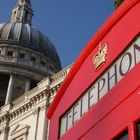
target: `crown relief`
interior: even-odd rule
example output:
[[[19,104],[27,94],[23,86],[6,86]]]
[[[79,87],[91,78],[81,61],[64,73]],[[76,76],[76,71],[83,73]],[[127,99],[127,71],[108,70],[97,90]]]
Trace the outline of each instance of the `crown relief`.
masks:
[[[107,43],[102,44],[101,41],[98,46],[99,48],[98,52],[97,52],[93,58],[93,63],[95,67],[95,70],[97,70],[105,63],[107,54],[107,50],[108,48]]]

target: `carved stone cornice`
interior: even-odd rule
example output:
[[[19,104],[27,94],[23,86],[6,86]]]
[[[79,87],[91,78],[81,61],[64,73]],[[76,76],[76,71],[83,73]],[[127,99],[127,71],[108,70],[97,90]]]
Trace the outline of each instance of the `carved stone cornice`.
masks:
[[[5,123],[9,122],[10,118],[9,120],[9,112],[7,110],[4,115],[0,117],[0,125],[4,124]]]
[[[63,81],[69,72],[72,66],[72,65],[69,66],[63,69],[51,77],[52,85],[54,83],[58,83],[58,81],[62,80]]]

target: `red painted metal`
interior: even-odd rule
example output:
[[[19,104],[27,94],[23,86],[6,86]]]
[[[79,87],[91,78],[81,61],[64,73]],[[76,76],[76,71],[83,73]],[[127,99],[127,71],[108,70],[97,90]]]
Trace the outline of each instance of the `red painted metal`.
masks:
[[[59,119],[70,107],[89,87],[105,70],[109,66],[113,63],[113,62],[132,41],[139,34],[140,30],[140,0],[126,0],[114,13],[93,37],[87,45],[76,61],[64,83],[60,89],[52,105],[51,106],[47,115],[50,119],[50,123],[49,140],[57,140],[59,131]],[[117,135],[126,128],[128,127],[129,132],[133,129],[129,125],[139,118],[140,118],[140,111],[139,107],[140,103],[140,64],[138,64],[113,88],[94,106],[67,132],[59,139],[64,140],[75,140],[79,139],[88,140],[106,140],[113,139],[113,137]],[[95,71],[92,61],[93,56],[95,55],[98,50],[97,46],[99,42],[107,42],[108,46],[107,62],[97,71]],[[129,139],[134,139],[133,133],[129,133]]]

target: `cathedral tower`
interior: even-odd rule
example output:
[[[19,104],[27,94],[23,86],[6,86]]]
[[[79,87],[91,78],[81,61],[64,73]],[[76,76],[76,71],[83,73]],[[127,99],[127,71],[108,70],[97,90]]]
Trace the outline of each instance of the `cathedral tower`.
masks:
[[[55,48],[48,38],[39,31],[32,26],[32,22],[33,12],[30,0],[18,0],[16,7],[13,9],[12,14],[11,20],[9,22],[0,24],[0,80],[0,106],[2,106],[9,103],[23,94],[34,87],[35,87],[38,82],[47,76],[50,76],[57,72],[61,69],[61,65],[60,60]]]

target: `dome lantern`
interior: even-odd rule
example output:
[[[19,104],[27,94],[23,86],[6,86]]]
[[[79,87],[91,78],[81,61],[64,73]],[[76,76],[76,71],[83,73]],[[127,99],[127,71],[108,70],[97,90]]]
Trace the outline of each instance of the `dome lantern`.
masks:
[[[16,7],[14,8],[12,12],[12,16],[11,21],[21,22],[30,24],[30,26],[32,22],[33,12],[31,4],[31,1],[29,0],[19,0],[17,3]]]

